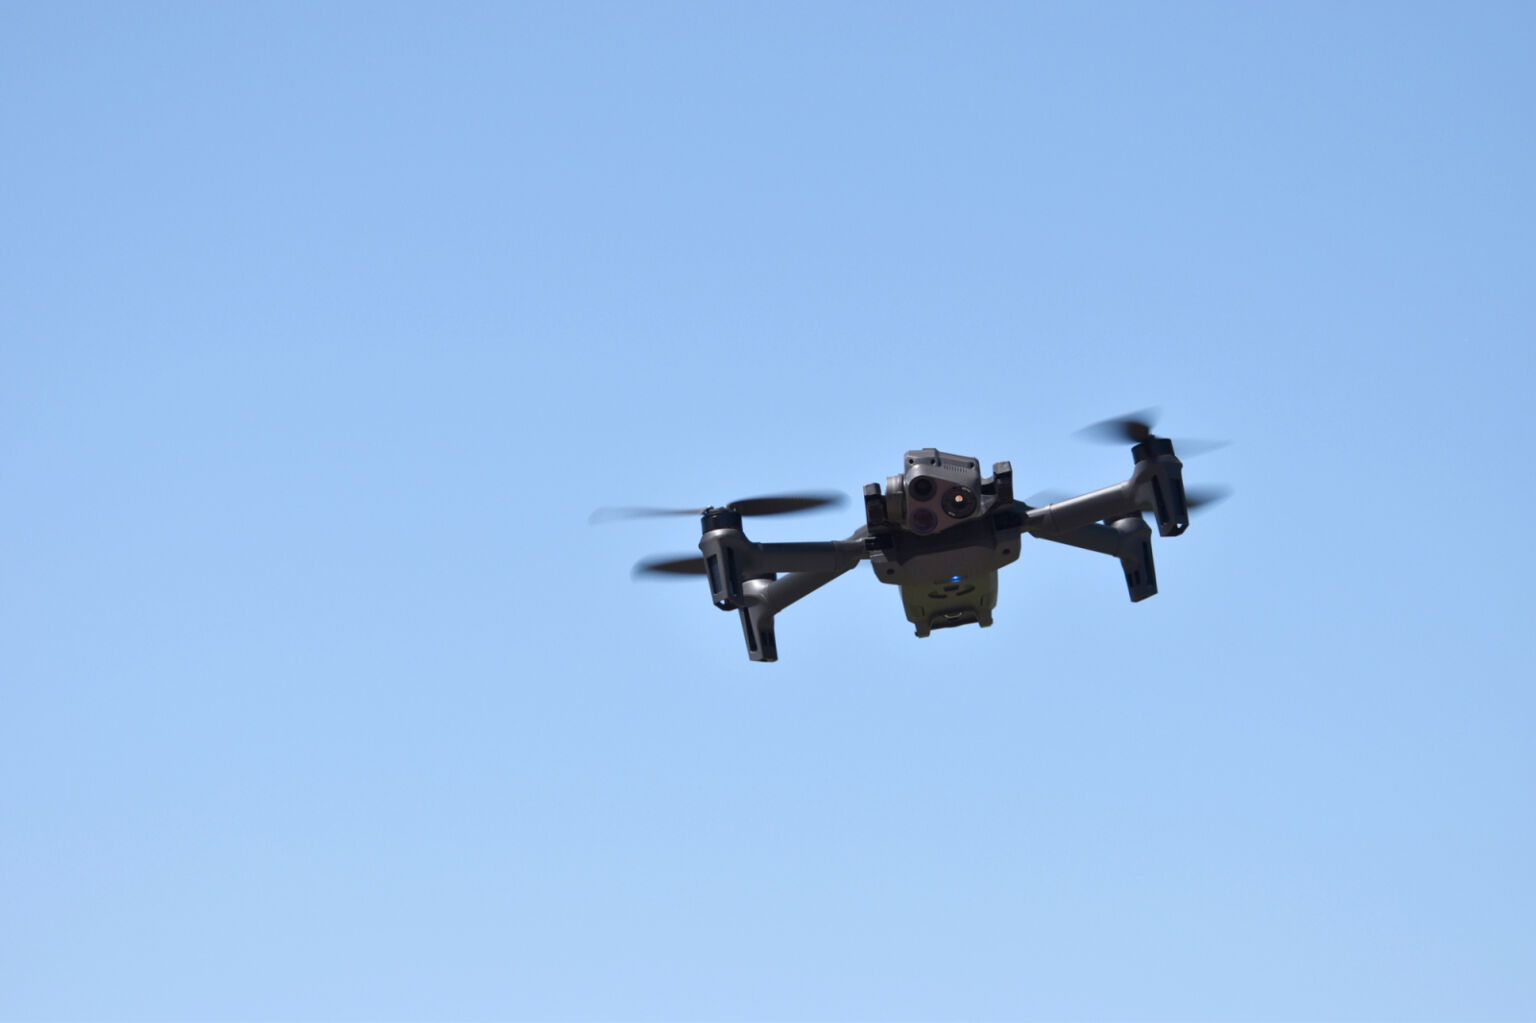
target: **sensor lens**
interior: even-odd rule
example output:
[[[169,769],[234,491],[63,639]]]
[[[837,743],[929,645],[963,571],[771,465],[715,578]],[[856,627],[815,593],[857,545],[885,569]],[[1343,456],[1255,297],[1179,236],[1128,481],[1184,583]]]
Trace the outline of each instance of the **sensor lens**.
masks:
[[[910,517],[910,525],[913,531],[920,534],[926,534],[936,528],[938,521],[933,511],[927,508],[917,508],[912,511]]]
[[[968,517],[975,511],[977,503],[975,496],[967,487],[955,486],[946,491],[941,502],[944,511],[951,518],[959,519]]]
[[[907,488],[907,492],[915,501],[927,501],[934,495],[936,487],[931,478],[920,476],[913,479]]]

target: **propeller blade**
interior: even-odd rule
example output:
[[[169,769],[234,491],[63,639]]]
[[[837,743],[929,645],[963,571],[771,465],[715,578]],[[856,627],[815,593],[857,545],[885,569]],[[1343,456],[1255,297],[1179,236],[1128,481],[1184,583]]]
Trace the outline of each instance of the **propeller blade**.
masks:
[[[615,521],[651,517],[680,516],[697,516],[703,513],[705,509],[668,509],[638,506],[626,507],[601,507],[592,512],[589,518],[589,524],[600,524]]]
[[[847,500],[842,493],[825,492],[816,494],[767,496],[743,499],[733,502],[727,506],[746,516],[760,516],[793,513],[843,504]]]
[[[845,503],[846,499],[842,493],[824,492],[802,495],[778,495],[742,499],[725,505],[745,516],[763,516],[798,512]],[[589,525],[636,518],[675,516],[700,516],[707,508],[673,509],[637,506],[599,508],[589,516]]]
[[[1174,442],[1177,455],[1183,456],[1196,456],[1212,452],[1226,447],[1232,442],[1200,439],[1179,439]]]
[[[1156,408],[1149,408],[1121,417],[1104,420],[1077,431],[1077,436],[1094,442],[1116,444],[1127,442],[1140,443],[1153,436],[1152,429],[1160,415]],[[1175,451],[1182,455],[1193,456],[1211,452],[1227,446],[1228,442],[1193,439],[1175,440]]]
[[[631,573],[636,576],[647,575],[660,575],[683,576],[707,574],[702,555],[696,553],[693,555],[674,558],[653,558],[637,563]]]
[[[1152,435],[1152,428],[1159,415],[1158,408],[1149,408],[1126,416],[1102,420],[1076,432],[1079,437],[1097,442],[1116,444],[1125,442],[1140,443]]]
[[[1208,507],[1224,500],[1232,494],[1232,489],[1224,486],[1210,486],[1204,487],[1186,488],[1185,495],[1187,507],[1191,510]]]

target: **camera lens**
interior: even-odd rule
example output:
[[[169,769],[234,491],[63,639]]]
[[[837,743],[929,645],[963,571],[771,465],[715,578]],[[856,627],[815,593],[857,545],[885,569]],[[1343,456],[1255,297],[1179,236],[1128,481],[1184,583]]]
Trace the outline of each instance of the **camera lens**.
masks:
[[[916,501],[927,501],[932,497],[936,489],[934,482],[928,477],[919,476],[911,480],[907,490],[908,494]]]
[[[974,494],[968,488],[960,486],[954,486],[944,493],[941,504],[945,513],[951,518],[960,519],[970,516],[975,510],[977,504]]]
[[[917,508],[912,511],[909,519],[912,530],[920,534],[926,534],[936,528],[938,520],[932,510],[925,508]]]

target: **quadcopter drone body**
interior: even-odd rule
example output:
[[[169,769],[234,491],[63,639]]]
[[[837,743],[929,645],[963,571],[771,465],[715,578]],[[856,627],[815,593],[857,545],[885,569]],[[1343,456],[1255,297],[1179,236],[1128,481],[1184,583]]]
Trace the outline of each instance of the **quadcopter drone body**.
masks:
[[[1181,464],[1170,440],[1154,436],[1144,422],[1122,420],[1103,423],[1134,441],[1132,474],[1123,482],[1073,498],[1033,507],[1014,498],[1011,463],[995,462],[990,476],[982,477],[977,459],[928,448],[906,452],[903,473],[864,487],[865,522],[846,540],[799,543],[761,543],[750,540],[742,528],[742,516],[804,510],[834,502],[828,497],[758,498],[700,510],[700,556],[641,563],[638,572],[706,575],[715,607],[739,613],[749,657],[755,661],[777,661],[774,621],[780,611],[867,560],[879,581],[899,587],[905,612],[919,638],[935,630],[969,624],[990,627],[997,600],[999,569],[1017,560],[1024,534],[1113,556],[1120,562],[1131,601],[1141,601],[1157,593],[1150,529],[1142,513],[1152,512],[1161,536],[1178,536],[1188,528],[1189,507],[1209,498],[1186,497]]]

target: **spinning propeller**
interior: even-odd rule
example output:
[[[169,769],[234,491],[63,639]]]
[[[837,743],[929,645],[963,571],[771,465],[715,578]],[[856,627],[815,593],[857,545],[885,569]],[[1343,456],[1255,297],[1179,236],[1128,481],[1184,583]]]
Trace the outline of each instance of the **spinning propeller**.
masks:
[[[730,502],[718,510],[729,510],[743,516],[764,516],[796,513],[841,505],[847,500],[841,493],[823,492],[803,495],[777,495],[748,498]],[[632,571],[636,575],[705,575],[703,556],[696,554],[686,556],[648,559],[637,564]],[[670,516],[702,516],[712,508],[674,509],[629,506],[600,508],[591,515],[589,522],[594,524],[634,518]]]
[[[1120,417],[1106,419],[1079,430],[1076,435],[1084,439],[1100,443],[1117,444],[1127,442],[1139,444],[1155,437],[1153,428],[1159,416],[1159,409],[1149,408]],[[1212,506],[1231,495],[1231,488],[1223,486],[1185,487],[1186,506],[1190,510]],[[1225,447],[1228,442],[1204,440],[1181,440],[1176,442],[1178,453],[1185,455],[1199,455]],[[1027,507],[1039,507],[1063,500],[1069,495],[1053,490],[1045,490],[1032,495],[1025,502]]]
[[[724,510],[732,510],[743,516],[763,516],[794,513],[843,504],[847,499],[840,493],[823,492],[803,495],[778,495],[741,499],[720,507]],[[588,519],[593,524],[634,518],[672,516],[701,516],[710,508],[672,509],[638,506],[598,508]]]
[[[1127,442],[1138,444],[1154,437],[1153,428],[1159,414],[1157,409],[1149,408],[1126,416],[1102,420],[1076,432],[1079,437],[1101,443],[1117,444]],[[1180,454],[1197,455],[1216,450],[1226,446],[1226,441],[1180,440],[1176,445]]]
[[[697,554],[673,558],[657,558],[644,560],[636,564],[632,570],[633,575],[667,575],[690,576],[706,574],[705,563],[701,555]]]

